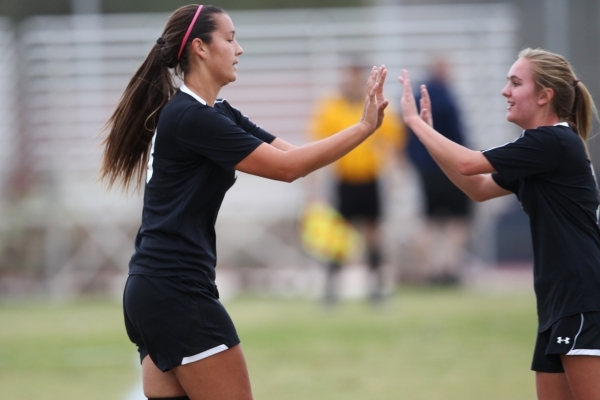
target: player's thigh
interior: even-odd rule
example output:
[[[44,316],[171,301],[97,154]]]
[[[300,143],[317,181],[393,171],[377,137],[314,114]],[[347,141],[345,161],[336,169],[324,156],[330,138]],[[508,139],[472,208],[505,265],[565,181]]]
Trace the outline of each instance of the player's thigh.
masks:
[[[600,400],[600,356],[572,355],[562,355],[561,358],[565,372],[566,377],[576,400]]]
[[[537,396],[539,400],[575,400],[570,389],[559,354],[553,353],[557,350],[552,347],[556,332],[551,328],[545,331],[538,333],[532,363],[532,370],[536,371],[536,386]]]
[[[201,360],[174,368],[173,371],[184,390],[191,400],[252,400],[251,387],[245,360],[240,344],[231,348]]]
[[[572,393],[570,386],[564,373],[558,373],[536,372],[536,388],[538,400],[576,400]]]
[[[186,394],[172,370],[163,373],[154,363],[148,355],[142,361],[142,367],[143,389],[145,396],[149,398],[165,398],[183,396]]]

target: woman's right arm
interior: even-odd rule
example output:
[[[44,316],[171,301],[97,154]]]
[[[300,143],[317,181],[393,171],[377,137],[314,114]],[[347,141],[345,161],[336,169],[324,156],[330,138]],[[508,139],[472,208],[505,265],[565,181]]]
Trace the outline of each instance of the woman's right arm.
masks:
[[[493,167],[481,152],[472,151],[449,140],[433,129],[433,121],[431,113],[431,101],[426,87],[422,84],[421,89],[420,112],[417,113],[414,97],[408,79],[408,75],[405,71],[401,81],[404,87],[402,102],[402,110],[405,121],[424,144],[432,157],[451,181],[474,201],[481,202],[491,199],[512,194],[513,193],[499,186],[494,180],[489,172],[494,172]]]
[[[372,70],[367,83],[367,94],[362,118],[359,122],[331,136],[321,140],[309,143],[303,146],[289,149],[282,146],[275,146],[264,143],[260,145],[251,153],[236,165],[236,170],[270,179],[291,182],[331,163],[342,157],[357,146],[373,133],[381,125],[388,102],[383,96],[383,84],[388,71],[383,66]]]
[[[491,174],[481,174],[469,176],[463,175],[459,173],[440,160],[433,157],[448,178],[472,200],[478,202],[483,202],[495,198],[513,194],[512,192],[502,188],[494,180]]]

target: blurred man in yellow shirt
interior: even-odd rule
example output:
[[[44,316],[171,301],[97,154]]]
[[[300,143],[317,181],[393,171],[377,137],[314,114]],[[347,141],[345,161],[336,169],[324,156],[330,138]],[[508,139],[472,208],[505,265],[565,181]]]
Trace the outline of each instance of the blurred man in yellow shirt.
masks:
[[[398,154],[405,141],[405,130],[399,118],[388,106],[382,126],[364,142],[338,161],[333,166],[337,202],[336,206],[342,215],[363,230],[367,249],[367,257],[371,278],[369,293],[370,298],[374,303],[382,300],[383,279],[381,268],[382,260],[379,236],[380,219],[382,210],[380,188],[382,175],[391,157]],[[363,111],[365,97],[364,86],[370,67],[353,56],[342,70],[342,77],[339,95],[326,97],[319,103],[311,123],[311,132],[313,139],[320,139],[330,136],[360,119]],[[333,261],[328,265],[325,298],[326,302],[335,302],[337,298],[336,279],[341,266],[339,262]]]

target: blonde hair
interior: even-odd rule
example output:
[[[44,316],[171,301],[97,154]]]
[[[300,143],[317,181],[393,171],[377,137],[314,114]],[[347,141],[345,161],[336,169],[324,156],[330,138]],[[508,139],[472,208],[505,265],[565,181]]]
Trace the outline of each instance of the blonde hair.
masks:
[[[540,49],[526,48],[519,53],[518,57],[530,60],[535,83],[538,90],[549,88],[553,90],[554,94],[552,101],[553,108],[560,120],[568,122],[571,128],[581,137],[584,142],[588,140],[594,116],[598,120],[597,110],[589,92],[583,83],[579,81],[568,61],[562,56]]]

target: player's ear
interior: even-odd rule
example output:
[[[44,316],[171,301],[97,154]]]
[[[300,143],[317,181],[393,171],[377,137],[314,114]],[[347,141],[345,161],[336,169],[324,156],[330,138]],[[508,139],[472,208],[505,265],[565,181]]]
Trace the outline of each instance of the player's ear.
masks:
[[[208,49],[207,44],[200,39],[199,38],[195,38],[192,42],[190,47],[192,48],[189,50],[198,56],[202,59],[206,59],[208,53]]]
[[[543,106],[551,102],[554,96],[554,90],[550,88],[544,88],[539,91],[538,105]]]

